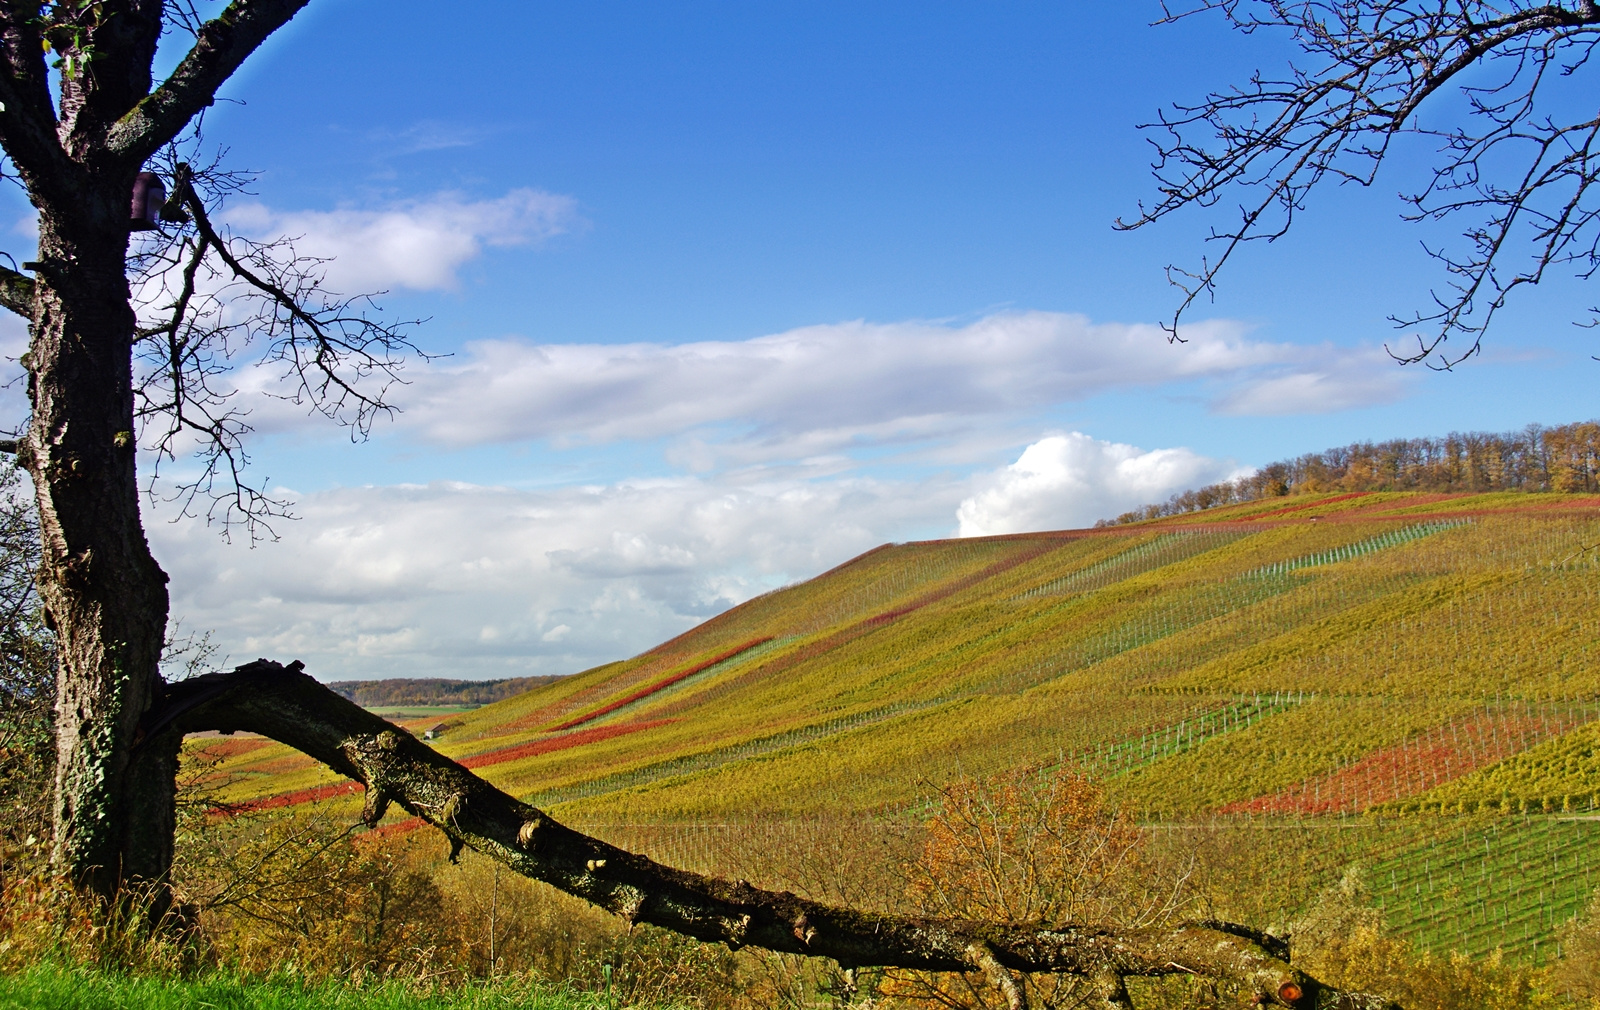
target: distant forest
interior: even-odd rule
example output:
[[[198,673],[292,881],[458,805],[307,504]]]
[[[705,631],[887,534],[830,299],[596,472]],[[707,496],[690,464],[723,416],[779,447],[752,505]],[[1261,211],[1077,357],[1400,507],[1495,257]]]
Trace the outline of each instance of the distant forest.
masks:
[[[1099,527],[1130,523],[1289,494],[1340,491],[1430,491],[1443,492],[1550,491],[1579,493],[1600,491],[1600,422],[1592,421],[1546,428],[1535,425],[1514,433],[1453,433],[1444,437],[1355,443],[1267,465],[1251,475],[1176,494],[1165,503],[1149,505],[1097,523]]]
[[[402,678],[366,681],[345,681],[327,684],[330,689],[361,706],[368,708],[411,706],[480,706],[504,699],[559,679],[554,676],[530,677],[475,681],[434,678]]]

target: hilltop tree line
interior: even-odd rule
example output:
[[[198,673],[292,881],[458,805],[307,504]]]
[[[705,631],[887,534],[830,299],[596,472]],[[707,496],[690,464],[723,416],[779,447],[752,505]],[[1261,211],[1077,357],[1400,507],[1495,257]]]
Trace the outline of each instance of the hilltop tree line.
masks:
[[[435,678],[399,678],[334,682],[327,685],[331,690],[365,708],[383,708],[413,706],[481,706],[520,694],[558,679],[553,675],[476,681]]]
[[[1546,428],[1534,424],[1517,433],[1452,433],[1443,437],[1353,443],[1270,464],[1244,476],[1175,494],[1167,502],[1148,505],[1095,524],[1102,527],[1166,517],[1278,496],[1305,493],[1376,491],[1484,492],[1505,491],[1600,493],[1600,422],[1590,421]]]

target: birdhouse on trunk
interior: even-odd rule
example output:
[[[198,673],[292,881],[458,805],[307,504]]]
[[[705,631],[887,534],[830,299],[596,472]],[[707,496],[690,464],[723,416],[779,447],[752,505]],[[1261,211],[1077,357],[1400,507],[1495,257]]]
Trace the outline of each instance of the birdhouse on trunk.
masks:
[[[130,220],[130,230],[137,231],[158,229],[161,209],[166,201],[166,193],[164,185],[159,176],[151,172],[140,172],[136,177],[133,189]]]

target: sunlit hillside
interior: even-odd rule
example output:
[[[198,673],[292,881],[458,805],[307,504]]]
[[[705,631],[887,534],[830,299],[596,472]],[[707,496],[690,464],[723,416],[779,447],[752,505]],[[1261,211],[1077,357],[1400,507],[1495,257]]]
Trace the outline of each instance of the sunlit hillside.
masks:
[[[1258,899],[1257,915],[1287,915],[1356,862],[1393,927],[1427,947],[1553,955],[1553,937],[1600,883],[1600,645],[1600,497],[1519,493],[1460,495],[1379,492],[1283,497],[1112,528],[882,546],[812,580],[750,601],[653,650],[445,720],[435,746],[501,786],[570,820],[663,857],[712,864],[704,840],[729,824],[857,814],[915,818],[936,786],[956,774],[1072,762],[1104,782],[1111,795],[1167,836],[1235,838],[1264,875],[1293,869],[1295,885]],[[355,789],[306,759],[265,739],[194,739],[190,750],[212,761],[226,801],[281,806],[319,799],[359,809]],[[439,719],[411,724],[419,736]]]

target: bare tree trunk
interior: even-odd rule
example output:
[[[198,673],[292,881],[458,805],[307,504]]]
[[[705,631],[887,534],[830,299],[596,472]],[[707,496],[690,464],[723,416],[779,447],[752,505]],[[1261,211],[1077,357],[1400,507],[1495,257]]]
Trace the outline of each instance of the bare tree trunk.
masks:
[[[54,856],[59,867],[88,889],[108,896],[128,878],[162,879],[172,862],[174,755],[152,748],[133,754],[137,726],[161,688],[158,665],[168,607],[165,575],[150,553],[141,525],[136,473],[131,354],[136,325],[124,272],[131,171],[126,178],[82,180],[80,202],[70,214],[41,213],[31,344],[26,359],[33,416],[18,457],[35,481],[44,555],[37,583],[47,618],[59,641],[57,802]]]
[[[300,672],[300,664],[282,665],[261,660],[229,673],[212,674],[170,685],[143,727],[149,744],[168,747],[184,733],[208,729],[257,732],[292,746],[367,786],[364,820],[374,826],[392,802],[443,830],[455,851],[465,844],[534,879],[538,879],[633,921],[651,923],[706,941],[833,959],[846,968],[877,966],[985,973],[1018,1010],[1023,997],[1012,972],[1072,974],[1096,981],[1114,1007],[1123,977],[1199,974],[1239,986],[1260,1005],[1353,1010],[1381,1010],[1392,1005],[1380,998],[1341,993],[1289,965],[1286,945],[1257,931],[1212,921],[1127,929],[1078,924],[1046,926],[891,916],[826,905],[787,893],[674,869],[576,832],[492,786],[398,727],[360,708]]]

